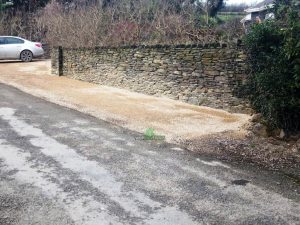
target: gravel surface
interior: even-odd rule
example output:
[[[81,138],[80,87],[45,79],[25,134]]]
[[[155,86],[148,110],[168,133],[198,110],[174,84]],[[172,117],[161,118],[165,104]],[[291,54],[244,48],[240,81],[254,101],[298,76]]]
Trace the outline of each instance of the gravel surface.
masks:
[[[148,128],[154,128],[157,133],[164,136],[168,142],[174,143],[178,143],[182,140],[198,138],[204,135],[213,134],[226,131],[234,131],[243,136],[244,131],[243,127],[251,117],[245,114],[235,114],[207,107],[197,106],[165,98],[160,98],[137,93],[121,89],[84,82],[63,77],[53,76],[48,75],[50,68],[50,61],[38,61],[30,63],[19,63],[15,62],[7,63],[0,63],[0,82],[13,86],[27,93],[47,100],[63,106],[83,112],[117,125],[142,133]]]
[[[279,174],[254,167],[249,167],[227,163],[186,151],[179,146],[160,142],[143,141],[140,134],[133,132],[97,119],[25,94],[11,87],[0,84],[0,224],[90,224],[162,224],[166,225],[183,224],[260,224],[298,224],[300,219],[300,206],[299,187],[293,180]]]

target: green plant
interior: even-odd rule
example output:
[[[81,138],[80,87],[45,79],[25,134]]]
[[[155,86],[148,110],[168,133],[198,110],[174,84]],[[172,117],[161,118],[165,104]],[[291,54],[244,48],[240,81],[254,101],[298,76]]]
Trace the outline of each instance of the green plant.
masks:
[[[160,135],[156,135],[154,129],[152,128],[147,128],[144,134],[144,140],[157,140],[161,141],[165,140],[165,136]]]
[[[268,21],[261,24],[257,24],[252,27],[250,32],[245,37],[244,42],[247,48],[249,54],[251,71],[253,71],[247,85],[247,93],[254,108],[262,114],[270,129],[279,128],[292,132],[300,130],[300,63],[299,59],[300,53],[300,21],[298,9],[291,4],[282,4],[282,1],[278,1],[276,7],[276,19],[272,21]]]
[[[147,140],[154,140],[155,136],[154,129],[152,128],[147,128],[144,134],[144,139]]]

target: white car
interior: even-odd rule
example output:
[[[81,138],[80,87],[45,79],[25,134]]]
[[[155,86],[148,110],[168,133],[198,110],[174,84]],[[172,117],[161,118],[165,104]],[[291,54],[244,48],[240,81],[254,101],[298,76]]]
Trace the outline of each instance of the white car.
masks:
[[[0,36],[0,59],[19,59],[25,62],[30,62],[34,58],[42,56],[44,53],[44,51],[42,47],[42,44],[37,42],[32,42],[19,37],[9,36]]]

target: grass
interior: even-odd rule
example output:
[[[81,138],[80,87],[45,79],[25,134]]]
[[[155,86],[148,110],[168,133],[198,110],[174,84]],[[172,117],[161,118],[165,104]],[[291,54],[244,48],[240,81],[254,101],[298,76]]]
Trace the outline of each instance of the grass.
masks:
[[[237,18],[240,19],[241,19],[246,15],[242,13],[237,13],[231,12],[233,13],[219,13],[217,16],[221,21],[226,22],[230,21]]]

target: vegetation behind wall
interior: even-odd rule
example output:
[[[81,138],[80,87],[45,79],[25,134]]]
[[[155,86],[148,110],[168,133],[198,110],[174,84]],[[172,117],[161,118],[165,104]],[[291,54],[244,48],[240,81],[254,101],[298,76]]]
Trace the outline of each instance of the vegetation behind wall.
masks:
[[[258,112],[261,112],[265,119],[267,124],[271,129],[280,128],[290,132],[300,131],[300,19],[299,4],[294,4],[298,1],[286,0],[277,0],[275,8],[275,20],[259,24],[254,25],[245,39],[245,43],[248,49],[251,65],[252,72],[248,86],[248,93],[253,106]]]
[[[83,47],[106,46],[135,45],[148,44],[183,44],[217,42],[229,42],[238,38],[243,31],[242,27],[237,18],[225,24],[217,17],[217,12],[221,9],[223,0],[205,0],[201,1],[195,0],[124,0],[120,1],[110,0],[69,0],[65,1],[59,0],[31,0],[25,1],[13,0],[14,4],[10,7],[0,11],[0,35],[12,35],[21,36],[30,39],[45,42],[54,45],[61,45],[67,47]]]

